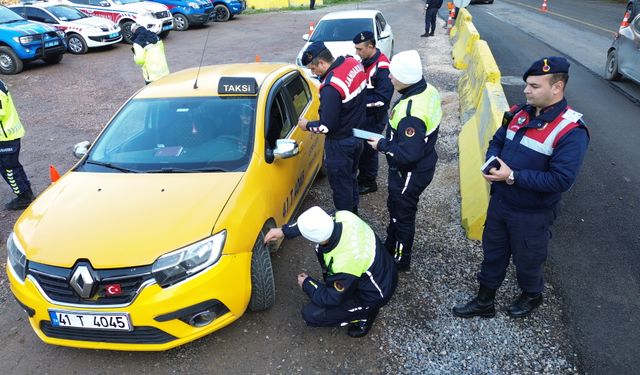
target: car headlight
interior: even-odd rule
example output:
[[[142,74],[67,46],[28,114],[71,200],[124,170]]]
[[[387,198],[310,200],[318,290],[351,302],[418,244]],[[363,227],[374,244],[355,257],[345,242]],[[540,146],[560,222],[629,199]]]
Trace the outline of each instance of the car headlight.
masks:
[[[198,9],[200,8],[200,5],[194,2],[189,2],[188,4],[191,8]]]
[[[37,39],[32,35],[27,35],[29,36],[14,37],[13,39],[17,42],[24,45],[24,44],[28,44],[33,42],[33,41]]]
[[[27,264],[26,256],[24,252],[20,247],[13,231],[7,239],[7,248],[8,262],[13,270],[20,281],[24,281],[26,276],[26,262]]]
[[[166,287],[181,281],[192,276],[216,263],[219,260],[226,237],[226,229],[216,234],[203,240],[159,257],[154,263],[152,267],[152,273],[157,283],[162,287]]]

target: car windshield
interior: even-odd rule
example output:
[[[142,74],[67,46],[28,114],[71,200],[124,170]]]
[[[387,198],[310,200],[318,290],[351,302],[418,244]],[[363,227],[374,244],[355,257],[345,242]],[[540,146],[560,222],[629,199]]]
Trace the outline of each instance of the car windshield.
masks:
[[[185,98],[133,99],[114,118],[93,146],[85,162],[78,170],[83,171],[135,172],[159,173],[224,171],[245,171],[250,159],[254,136],[256,98],[195,97]]]
[[[72,7],[64,5],[57,5],[46,8],[59,19],[63,21],[73,21],[84,18],[88,17],[78,10]]]
[[[5,7],[1,6],[0,7],[0,23],[8,23],[12,22],[21,21],[25,19],[23,18],[11,10]]]
[[[140,2],[145,0],[115,0],[113,1],[117,4],[128,4]]]
[[[357,18],[352,19],[338,19],[326,20],[319,22],[309,42],[320,41],[328,42],[333,41],[352,41],[355,35],[363,31],[373,31],[373,23],[372,19],[364,18]]]

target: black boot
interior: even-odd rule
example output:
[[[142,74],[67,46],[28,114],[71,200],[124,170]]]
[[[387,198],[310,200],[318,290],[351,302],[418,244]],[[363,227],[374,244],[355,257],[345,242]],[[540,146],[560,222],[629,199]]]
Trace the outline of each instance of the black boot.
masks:
[[[430,36],[428,32],[426,30],[425,33],[420,35],[422,37],[428,37]]]
[[[350,337],[357,338],[366,336],[371,328],[377,316],[379,309],[376,308],[371,311],[366,319],[354,323],[350,323],[348,329],[347,333]]]
[[[496,290],[490,289],[480,284],[478,295],[470,301],[463,305],[458,305],[452,308],[453,314],[458,317],[467,318],[478,316],[487,318],[495,316],[495,306],[494,302]]]
[[[374,192],[378,190],[377,183],[375,180],[373,181],[359,183],[359,195],[363,195]]]
[[[513,318],[520,318],[525,317],[531,314],[537,307],[541,305],[543,301],[543,297],[542,293],[531,293],[523,292],[519,297],[507,310],[508,314]]]
[[[34,195],[30,189],[19,194],[12,200],[5,205],[6,210],[21,210],[27,208],[34,199]]]

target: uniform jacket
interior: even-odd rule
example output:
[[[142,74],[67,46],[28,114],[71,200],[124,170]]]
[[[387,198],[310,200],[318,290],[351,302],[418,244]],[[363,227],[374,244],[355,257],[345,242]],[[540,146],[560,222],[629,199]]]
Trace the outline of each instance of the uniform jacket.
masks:
[[[426,3],[427,6],[428,4],[428,9],[439,9],[442,5],[443,4],[443,0],[427,0]]]
[[[370,227],[354,214],[348,211],[338,211],[333,217],[335,221],[334,229],[327,244],[316,246],[317,257],[323,272],[323,282],[308,276],[304,281],[302,287],[313,303],[319,306],[332,307],[338,306],[348,298],[361,302],[363,307],[379,307],[385,304],[391,297],[397,284],[397,273],[395,263],[380,240]],[[368,234],[362,242],[355,245],[360,246],[363,256],[372,256],[370,265],[364,272],[354,275],[352,270],[346,265],[353,260],[353,253],[340,253],[332,254],[339,244],[343,247],[352,239],[343,233],[351,233],[349,225],[352,220],[356,220],[357,225],[365,225]],[[290,238],[300,235],[297,224],[283,226],[283,231],[286,237]],[[331,255],[329,262],[324,261],[327,254]],[[350,220],[344,220],[339,217],[346,217]]]
[[[535,108],[529,105],[511,108],[517,112],[507,126],[502,126],[495,134],[489,145],[486,157],[498,156],[514,171],[515,185],[508,185],[504,182],[494,182],[491,186],[491,192],[509,206],[521,209],[535,210],[552,208],[560,201],[562,193],[570,189],[575,181],[587,149],[589,138],[588,130],[582,121],[563,121],[563,117],[575,112],[569,108],[565,99],[559,102],[543,110],[539,116],[535,117]]]
[[[12,141],[23,137],[25,133],[24,127],[22,125],[18,114],[8,89],[2,81],[0,81],[0,142]]]
[[[352,129],[361,127],[366,119],[365,91],[366,85],[366,77],[363,66],[352,57],[339,56],[331,65],[326,73],[322,78],[322,83],[320,87],[320,106],[319,110],[320,120],[309,122],[307,126],[310,131],[326,133],[328,138],[343,139],[352,136]]]
[[[377,48],[377,52],[370,58],[362,61],[367,79],[366,99],[367,109],[367,115],[370,115],[388,111],[394,88],[389,77],[389,67],[390,63],[387,57]],[[383,102],[383,106],[373,106],[373,103]]]
[[[395,104],[390,118],[390,122],[398,121],[396,130],[391,126],[387,127],[386,138],[379,141],[377,150],[386,154],[389,166],[397,168],[403,172],[415,171],[422,172],[434,169],[438,158],[435,148],[441,116],[440,97],[435,88],[431,87],[433,93],[427,101],[414,101],[417,95],[428,89],[426,81],[422,78],[420,81],[400,91],[401,97]],[[424,113],[431,113],[428,124],[418,117],[412,116],[412,110]],[[400,103],[404,101],[408,104],[405,111],[397,111],[397,107],[405,107]]]
[[[132,36],[133,44],[134,59],[135,63],[142,66],[143,75],[146,82],[152,82],[169,74],[169,71],[165,56],[163,43],[156,34],[140,26]]]

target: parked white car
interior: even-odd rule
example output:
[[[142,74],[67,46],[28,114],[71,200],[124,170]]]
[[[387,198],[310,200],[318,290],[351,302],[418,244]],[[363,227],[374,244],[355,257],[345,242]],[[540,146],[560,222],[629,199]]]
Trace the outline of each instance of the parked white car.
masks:
[[[27,19],[47,24],[52,26],[64,32],[67,40],[67,48],[70,53],[77,54],[85,54],[89,48],[106,46],[120,42],[122,38],[121,30],[119,26],[113,22],[107,19],[89,16],[83,13],[77,9],[68,5],[45,2],[35,2],[37,3],[21,4],[9,6],[10,9]]]
[[[173,18],[167,6],[154,2],[139,0],[63,0],[66,3],[80,10],[87,15],[100,17],[108,19],[119,25],[123,35],[123,40],[127,43],[131,43],[132,32],[131,27],[134,23],[138,23],[163,38],[167,36],[173,28]]]
[[[315,41],[323,41],[334,57],[349,55],[359,58],[356,54],[353,39],[357,34],[363,31],[369,31],[373,32],[376,38],[376,45],[387,57],[391,59],[393,53],[394,41],[392,29],[380,11],[376,10],[350,10],[329,13],[323,17],[317,24],[312,34],[304,34],[302,37],[306,42],[298,54],[296,60],[297,65],[303,67],[309,75],[310,71],[302,66],[301,62],[302,54],[311,43]]]

